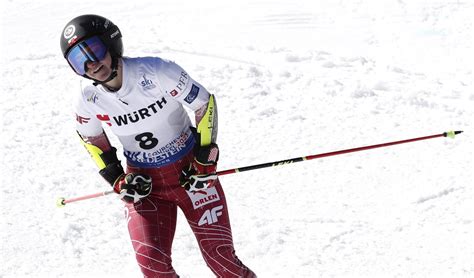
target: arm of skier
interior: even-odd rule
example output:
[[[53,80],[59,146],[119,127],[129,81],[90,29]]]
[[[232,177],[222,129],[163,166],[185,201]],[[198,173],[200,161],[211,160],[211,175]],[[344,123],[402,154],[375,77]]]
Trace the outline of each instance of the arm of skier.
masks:
[[[102,128],[100,120],[93,116],[94,114],[89,112],[85,103],[81,99],[76,106],[76,129],[82,144],[86,149],[99,169],[99,173],[113,188],[115,192],[120,194],[122,199],[126,202],[135,202],[149,195],[151,191],[151,178],[145,175],[135,174],[125,174],[120,161],[117,156],[116,149],[111,144]]]
[[[184,188],[189,191],[195,191],[205,189],[213,186],[214,181],[217,179],[216,169],[219,156],[219,149],[216,143],[218,126],[218,119],[217,107],[214,95],[209,95],[209,101],[197,110],[195,112],[196,127],[195,132],[196,143],[194,149],[194,159],[187,169],[183,169],[181,180],[181,183]]]
[[[102,133],[96,136],[83,136],[78,132],[80,138],[83,145],[89,153],[99,169],[99,174],[112,186],[114,191],[120,195],[123,201],[130,203],[134,203],[146,197],[150,194],[152,188],[151,177],[146,175],[133,173],[125,174],[121,163],[116,154],[117,150],[110,143],[104,131]]]
[[[164,60],[160,60],[157,64],[157,72],[159,72],[160,80],[163,87],[163,91],[186,107],[195,112],[196,127],[192,129],[195,137],[194,158],[193,162],[183,170],[180,180],[182,186],[189,191],[194,191],[211,187],[217,178],[216,172],[216,168],[219,155],[219,150],[216,143],[217,135],[217,109],[215,97],[208,92],[203,86],[191,78],[186,71],[174,62]]]

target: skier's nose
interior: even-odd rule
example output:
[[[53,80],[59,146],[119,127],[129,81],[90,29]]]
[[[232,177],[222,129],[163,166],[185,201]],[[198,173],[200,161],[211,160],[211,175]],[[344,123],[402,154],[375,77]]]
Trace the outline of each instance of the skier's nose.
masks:
[[[86,65],[88,69],[92,69],[96,67],[98,67],[96,66],[100,63],[99,62],[93,61],[88,61],[86,64]]]

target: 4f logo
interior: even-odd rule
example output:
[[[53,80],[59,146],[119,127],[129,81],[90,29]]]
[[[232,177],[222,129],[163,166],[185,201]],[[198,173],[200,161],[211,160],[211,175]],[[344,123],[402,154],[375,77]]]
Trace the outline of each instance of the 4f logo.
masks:
[[[90,118],[79,116],[81,115],[76,114],[76,121],[80,124],[88,123],[90,119]]]
[[[222,215],[222,212],[223,206],[221,205],[208,210],[206,210],[200,219],[198,223],[198,226],[202,226],[206,224],[210,225],[214,223],[218,222],[218,217]]]

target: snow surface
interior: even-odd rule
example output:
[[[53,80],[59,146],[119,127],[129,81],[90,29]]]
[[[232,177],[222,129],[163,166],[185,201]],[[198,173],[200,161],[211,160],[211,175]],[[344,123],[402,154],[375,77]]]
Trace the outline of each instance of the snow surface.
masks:
[[[56,0],[1,1],[1,177],[1,248],[0,277],[140,277],[126,228],[121,202],[112,196],[70,204],[62,209],[56,208],[55,201],[58,196],[73,197],[108,190],[75,134],[71,101],[78,88],[78,80],[61,56],[58,39],[66,22],[79,14],[96,13],[110,18],[123,31],[126,56],[158,56],[174,60],[217,96],[220,114],[219,141],[222,153],[219,170],[258,163],[440,133],[452,129],[466,131],[454,140],[441,138],[222,177],[228,200],[236,249],[239,257],[261,277],[474,277],[473,127],[474,111],[473,76],[474,58],[474,1],[437,0],[323,0],[155,1],[83,1],[72,3]],[[182,277],[213,277],[201,257],[190,229],[180,213],[173,249],[174,266]]]

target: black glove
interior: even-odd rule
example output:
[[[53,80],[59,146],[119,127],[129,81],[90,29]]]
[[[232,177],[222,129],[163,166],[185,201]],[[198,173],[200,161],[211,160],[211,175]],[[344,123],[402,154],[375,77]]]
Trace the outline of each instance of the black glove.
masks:
[[[152,187],[152,180],[150,176],[142,174],[132,173],[128,173],[130,174],[122,175],[113,185],[115,193],[116,192],[120,194],[122,200],[128,203],[135,203],[142,199],[146,197],[151,193]]]
[[[150,176],[136,173],[125,174],[120,162],[117,157],[116,150],[113,146],[110,151],[102,153],[100,157],[106,166],[98,172],[113,188],[116,193],[120,194],[122,200],[128,203],[134,203],[149,195],[152,189],[152,181]]]
[[[180,179],[180,183],[182,187],[191,192],[206,189],[213,186],[214,182],[217,180],[217,176],[216,171],[219,154],[219,150],[217,144],[211,143],[209,146],[197,147],[194,152],[195,154],[194,160],[188,166],[183,169]]]

